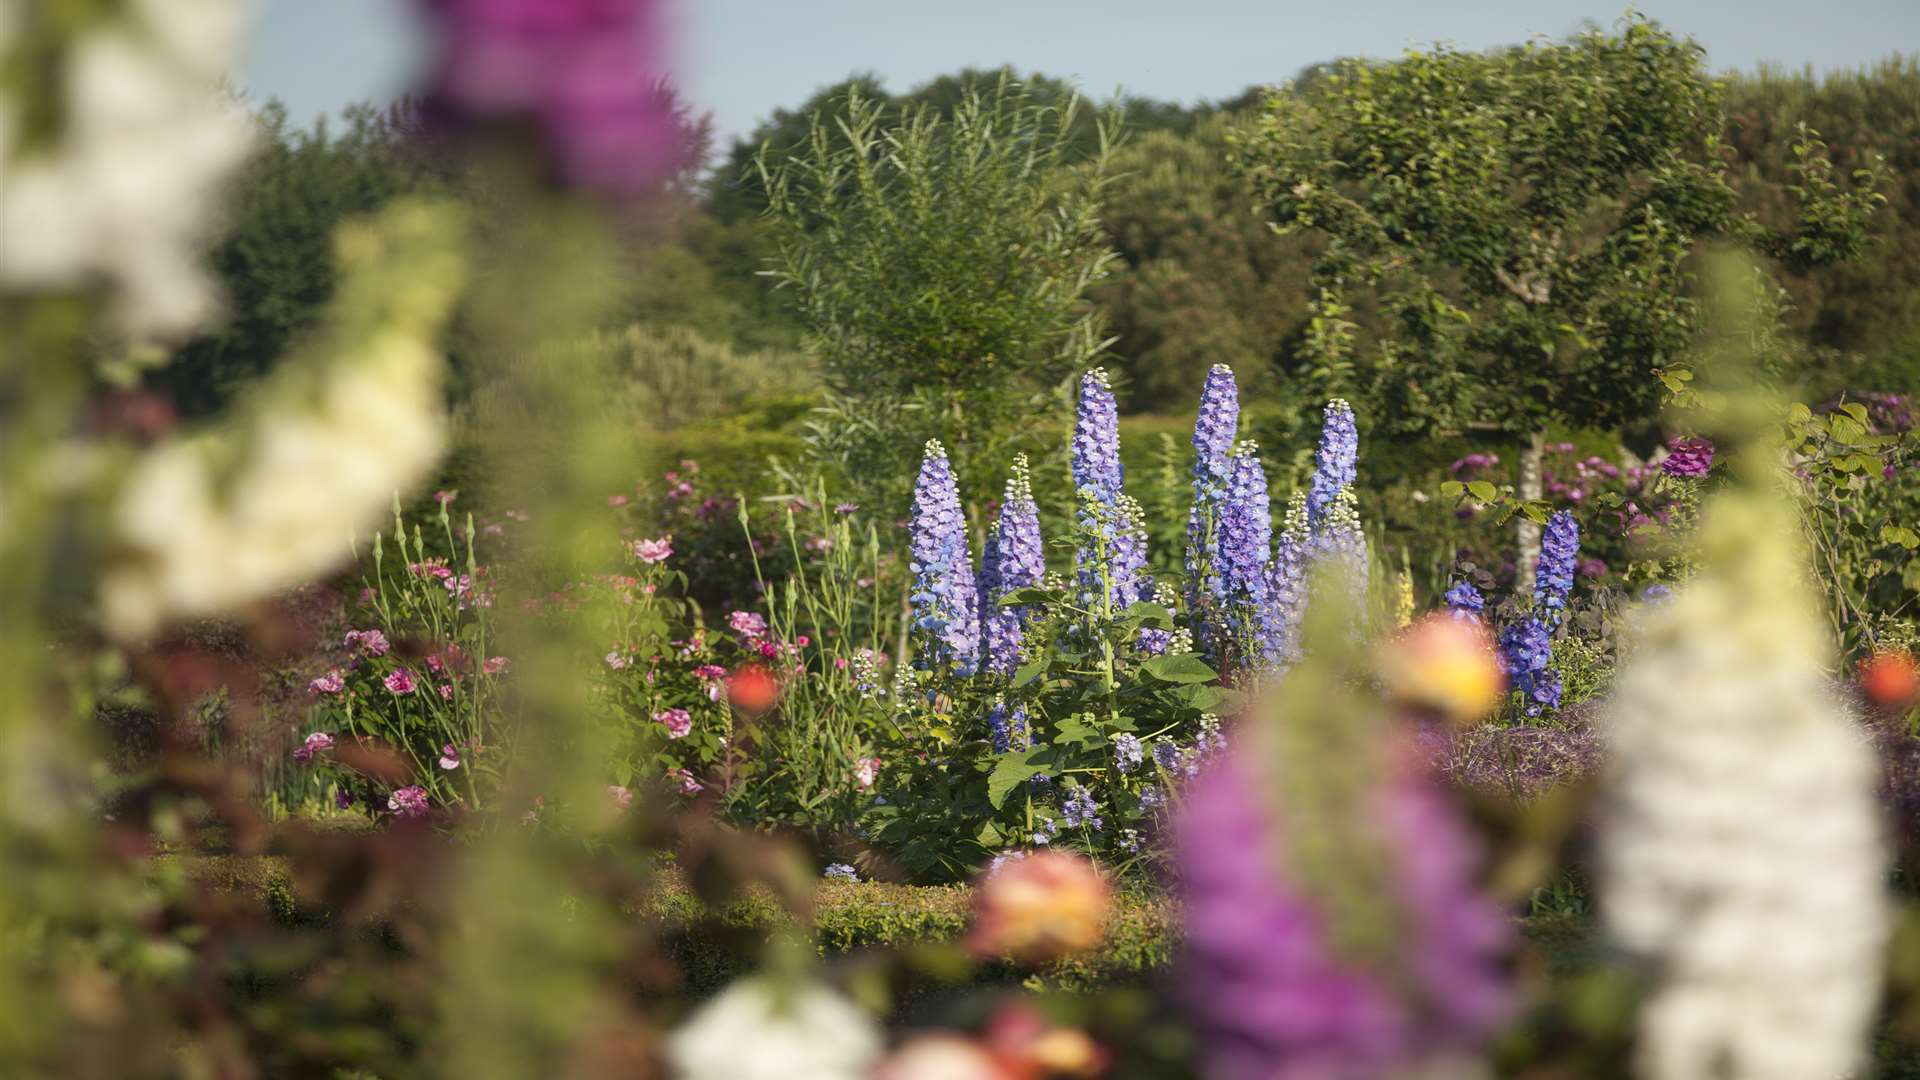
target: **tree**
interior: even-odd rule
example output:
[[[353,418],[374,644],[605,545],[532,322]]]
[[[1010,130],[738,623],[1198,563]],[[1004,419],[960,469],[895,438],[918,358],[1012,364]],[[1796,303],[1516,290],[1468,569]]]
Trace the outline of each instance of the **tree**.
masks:
[[[1738,213],[1723,154],[1723,86],[1707,74],[1699,45],[1632,16],[1613,33],[1593,29],[1562,43],[1535,42],[1482,54],[1439,48],[1389,63],[1343,62],[1295,92],[1276,92],[1238,144],[1239,159],[1282,232],[1311,230],[1328,240],[1312,273],[1318,310],[1337,314],[1348,287],[1370,287],[1379,298],[1385,322],[1375,364],[1352,369],[1377,423],[1390,433],[1421,436],[1480,429],[1531,440],[1522,457],[1520,496],[1537,501],[1544,428],[1555,422],[1605,429],[1656,412],[1660,390],[1653,373],[1687,357],[1698,329],[1687,261],[1703,240],[1736,239],[1800,268],[1856,253],[1877,196],[1872,173],[1858,175],[1851,191],[1835,185],[1818,139],[1803,131],[1798,145],[1800,217],[1791,231],[1775,232]],[[1538,555],[1538,522],[1522,517],[1519,532],[1523,576]],[[1328,347],[1347,347],[1337,332]]]
[[[759,159],[777,248],[771,278],[790,293],[808,328],[805,343],[820,362],[831,396],[826,408],[847,422],[819,425],[821,461],[886,506],[903,509],[907,481],[926,438],[941,438],[951,450],[964,495],[983,497],[996,488],[1014,449],[1037,447],[1042,428],[1033,421],[1052,411],[1058,386],[1105,348],[1098,317],[1083,297],[1106,274],[1112,258],[1097,219],[1110,145],[1108,124],[1092,156],[1080,160],[1072,150],[1078,103],[1045,104],[1004,74],[992,85],[970,87],[948,117],[924,104],[890,121],[886,104],[851,93],[843,117],[815,114],[806,146],[791,155]]]

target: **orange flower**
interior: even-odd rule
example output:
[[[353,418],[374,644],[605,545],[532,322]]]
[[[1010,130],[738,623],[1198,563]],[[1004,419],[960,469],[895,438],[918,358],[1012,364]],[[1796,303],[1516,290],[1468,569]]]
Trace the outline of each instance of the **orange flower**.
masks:
[[[1059,956],[1092,948],[1102,940],[1104,919],[1110,903],[1110,888],[1100,871],[1085,857],[1060,851],[1042,851],[1008,861],[978,882],[975,895],[975,921],[967,945],[978,956],[1009,956],[1024,962],[1043,962]]]
[[[1899,647],[1880,651],[1860,664],[1859,673],[1861,687],[1868,700],[1879,707],[1896,710],[1903,709],[1920,697],[1920,669],[1911,653]]]
[[[780,688],[777,679],[762,666],[755,664],[746,664],[737,669],[727,680],[728,698],[735,706],[749,713],[761,713],[773,706]]]
[[[1389,695],[1407,704],[1435,710],[1457,724],[1467,724],[1486,716],[1499,702],[1507,684],[1486,631],[1478,622],[1438,612],[1424,617],[1386,645],[1379,666]]]

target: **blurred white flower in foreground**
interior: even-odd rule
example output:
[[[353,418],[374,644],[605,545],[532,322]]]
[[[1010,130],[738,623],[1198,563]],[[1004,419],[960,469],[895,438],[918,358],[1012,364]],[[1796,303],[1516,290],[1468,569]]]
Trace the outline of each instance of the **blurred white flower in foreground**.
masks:
[[[386,210],[375,223],[349,226],[338,237],[341,282],[322,334],[306,351],[285,363],[251,396],[232,425],[212,434],[163,442],[134,463],[113,509],[113,550],[102,584],[103,620],[109,632],[122,640],[146,636],[167,619],[222,612],[309,579],[346,560],[352,535],[375,524],[396,493],[422,481],[438,461],[445,437],[437,337],[464,281],[458,246],[459,220],[449,210],[405,202]]]
[[[220,87],[236,58],[248,5],[238,0],[133,0],[114,15],[98,16],[57,60],[57,78],[26,90],[51,97],[51,131],[31,130],[23,101],[0,98],[0,288],[72,290],[104,278],[116,289],[116,311],[125,329],[136,338],[183,335],[210,313],[215,302],[198,254],[220,200],[222,180],[247,156],[255,128],[242,107]],[[0,64],[16,59],[36,17],[0,11]]]
[[[1709,507],[1701,534],[1702,574],[1649,619],[1646,635],[1619,683],[1610,716],[1614,758],[1603,841],[1603,910],[1618,941],[1647,962],[1654,984],[1641,1018],[1637,1074],[1650,1080],[1838,1078],[1859,1065],[1879,993],[1888,914],[1883,891],[1885,862],[1874,799],[1876,767],[1865,741],[1829,688],[1822,665],[1828,653],[1793,538],[1788,506],[1761,494],[1719,496]]]
[[[866,1077],[880,1055],[882,1039],[872,1017],[837,992],[814,982],[781,983],[769,978],[740,979],[702,1008],[668,1038],[667,1054],[676,1080],[855,1080]]]

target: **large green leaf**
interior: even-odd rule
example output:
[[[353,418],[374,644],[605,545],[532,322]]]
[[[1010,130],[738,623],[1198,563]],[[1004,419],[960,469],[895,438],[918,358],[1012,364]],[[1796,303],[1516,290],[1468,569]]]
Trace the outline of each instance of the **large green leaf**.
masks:
[[[988,799],[993,808],[997,810],[1003,807],[1009,794],[1022,783],[1046,770],[1044,765],[1036,763],[1034,759],[1046,752],[1046,748],[1034,748],[1024,751],[1011,753],[1001,756],[996,763],[988,781]]]
[[[1156,657],[1146,662],[1142,667],[1146,674],[1161,681],[1179,684],[1212,682],[1219,674],[1194,654],[1176,654]]]

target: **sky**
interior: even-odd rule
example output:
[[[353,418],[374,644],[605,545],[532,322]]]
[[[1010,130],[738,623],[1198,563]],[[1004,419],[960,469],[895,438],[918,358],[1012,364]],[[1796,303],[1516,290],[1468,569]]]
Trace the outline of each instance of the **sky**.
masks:
[[[1229,97],[1251,85],[1282,81],[1309,64],[1341,56],[1385,57],[1437,41],[1478,48],[1577,31],[1587,20],[1611,25],[1626,8],[1597,7],[1587,0],[967,0],[680,0],[677,11],[675,77],[696,107],[711,112],[720,140],[745,133],[777,107],[790,107],[853,71],[873,71],[897,92],[958,68],[1006,65],[1074,80],[1092,97],[1118,91],[1185,103]],[[241,81],[257,99],[278,97],[301,124],[357,100],[390,101],[410,84],[420,66],[420,35],[408,0],[256,0],[260,12]],[[1749,70],[1763,62],[1827,70],[1864,65],[1898,50],[1920,52],[1920,0],[1639,0],[1636,8],[1703,43],[1714,70]]]

